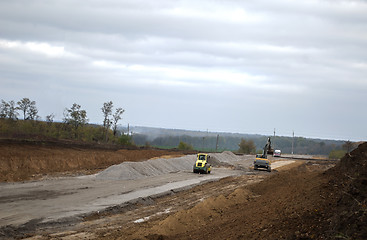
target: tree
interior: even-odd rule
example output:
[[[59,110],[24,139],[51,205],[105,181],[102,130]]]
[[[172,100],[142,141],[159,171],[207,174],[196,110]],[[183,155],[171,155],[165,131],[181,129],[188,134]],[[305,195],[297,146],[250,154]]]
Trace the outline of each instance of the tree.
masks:
[[[86,111],[81,109],[81,106],[75,103],[74,103],[70,109],[65,109],[64,114],[64,121],[66,124],[70,124],[73,128],[75,132],[75,137],[77,137],[77,131],[79,127],[84,125],[88,122],[87,115]]]
[[[6,101],[2,100],[1,99],[0,110],[0,118],[6,118],[8,117],[9,105]]]
[[[256,147],[253,141],[251,140],[246,141],[245,139],[241,139],[241,141],[239,145],[239,148],[238,152],[246,154],[252,154],[256,152]]]
[[[0,107],[0,117],[3,118],[7,118],[15,120],[17,120],[18,113],[16,111],[15,102],[13,101],[5,102],[7,101],[2,100]]]
[[[38,116],[38,110],[35,105],[31,105],[28,112],[28,119],[33,120],[41,119],[40,118],[40,116]]]
[[[126,146],[131,146],[132,144],[132,137],[126,134],[122,134],[118,139],[118,142],[123,145]]]
[[[37,117],[38,111],[36,107],[36,102],[34,101],[32,101],[28,98],[24,98],[17,102],[18,105],[16,109],[22,111],[23,115],[23,120],[35,120]]]
[[[102,108],[101,109],[103,113],[104,117],[103,123],[104,133],[104,137],[105,141],[107,141],[107,137],[108,129],[109,129],[112,122],[111,123],[110,117],[112,114],[113,102],[111,101],[104,103]]]
[[[118,121],[122,119],[121,115],[123,114],[125,110],[124,110],[121,108],[117,108],[114,114],[113,115],[113,133],[115,137],[116,135],[117,129],[117,125]]]
[[[103,113],[104,117],[103,123],[104,133],[104,137],[105,141],[107,141],[108,131],[111,125],[112,125],[113,133],[114,136],[116,136],[117,130],[117,125],[118,121],[122,119],[121,115],[126,111],[121,108],[117,108],[114,114],[112,115],[113,108],[113,102],[111,101],[104,103],[102,108],[101,109]],[[112,120],[111,117],[111,115],[112,116]]]
[[[55,115],[53,113],[51,114],[46,116],[46,122],[51,124],[52,123],[53,123]]]
[[[178,149],[181,150],[193,150],[193,146],[189,144],[182,141],[181,140],[178,146]]]

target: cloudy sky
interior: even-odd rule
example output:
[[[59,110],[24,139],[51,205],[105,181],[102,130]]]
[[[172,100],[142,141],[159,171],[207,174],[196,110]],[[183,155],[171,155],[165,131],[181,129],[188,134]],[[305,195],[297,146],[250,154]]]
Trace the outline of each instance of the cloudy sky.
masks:
[[[367,140],[367,78],[367,2],[360,0],[303,0],[299,1],[281,0],[266,1],[216,0],[181,0],[111,0],[97,1],[15,0],[0,2],[0,99],[17,101],[25,97],[35,100],[41,119],[54,112],[56,121],[63,119],[63,110],[77,103],[85,109],[90,123],[102,123],[103,118],[101,108],[104,102],[112,100],[115,107],[126,109],[121,124],[208,131],[272,134],[275,127],[277,135],[291,136],[294,129],[296,136],[351,140]]]

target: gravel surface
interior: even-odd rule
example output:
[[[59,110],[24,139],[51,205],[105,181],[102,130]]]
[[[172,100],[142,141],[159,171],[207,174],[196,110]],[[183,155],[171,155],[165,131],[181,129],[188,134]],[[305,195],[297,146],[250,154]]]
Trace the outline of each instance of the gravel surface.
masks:
[[[131,180],[154,176],[158,176],[163,174],[180,172],[181,171],[191,171],[194,163],[196,159],[196,155],[187,155],[182,157],[166,159],[162,158],[140,162],[124,162],[120,164],[112,166],[101,172],[97,174],[96,179],[122,180]],[[228,151],[221,153],[214,153],[210,154],[210,162],[214,167],[227,166],[233,166],[243,164],[248,167],[252,164],[253,156],[240,156],[236,155]]]

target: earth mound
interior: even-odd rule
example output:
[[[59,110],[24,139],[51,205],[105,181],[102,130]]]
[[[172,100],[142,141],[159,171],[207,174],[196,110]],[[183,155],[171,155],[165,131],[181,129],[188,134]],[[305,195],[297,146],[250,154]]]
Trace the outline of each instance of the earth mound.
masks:
[[[346,154],[337,165],[337,166],[329,170],[327,174],[331,174],[332,178],[331,183],[339,189],[339,196],[333,216],[331,218],[331,232],[337,232],[341,238],[352,239],[367,239],[367,142],[359,144],[358,148],[353,151],[349,154]]]
[[[151,159],[147,161],[141,162],[124,162],[120,164],[111,166],[103,171],[97,174],[97,179],[122,180],[131,180],[138,179],[151,176],[156,176],[168,173],[172,173],[182,171],[192,171],[192,168],[196,160],[196,155],[186,155],[186,156],[171,158],[157,158]],[[229,167],[236,162],[240,161],[240,158],[231,152],[227,152],[220,153],[211,153],[209,161],[214,167],[224,166]]]
[[[225,151],[221,153],[212,153],[210,154],[210,158],[208,162],[213,166],[216,167],[221,167],[219,166],[227,167],[232,166],[239,160],[239,156],[235,155],[233,152],[227,151]]]

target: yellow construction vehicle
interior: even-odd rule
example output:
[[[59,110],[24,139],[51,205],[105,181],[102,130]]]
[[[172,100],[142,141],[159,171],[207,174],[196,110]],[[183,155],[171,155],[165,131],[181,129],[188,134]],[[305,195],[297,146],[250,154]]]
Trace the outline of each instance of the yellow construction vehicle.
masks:
[[[208,161],[210,157],[208,154],[202,153],[198,153],[197,155],[197,159],[193,167],[193,172],[196,173],[209,173],[210,175],[211,170],[211,166],[209,162]]]
[[[271,147],[271,144],[270,137],[269,137],[267,142],[265,146],[264,145],[263,153],[261,154],[257,154],[254,163],[254,170],[256,170],[259,168],[266,168],[268,172],[271,172],[271,163],[268,159],[267,157],[268,153],[272,155],[273,151]]]

